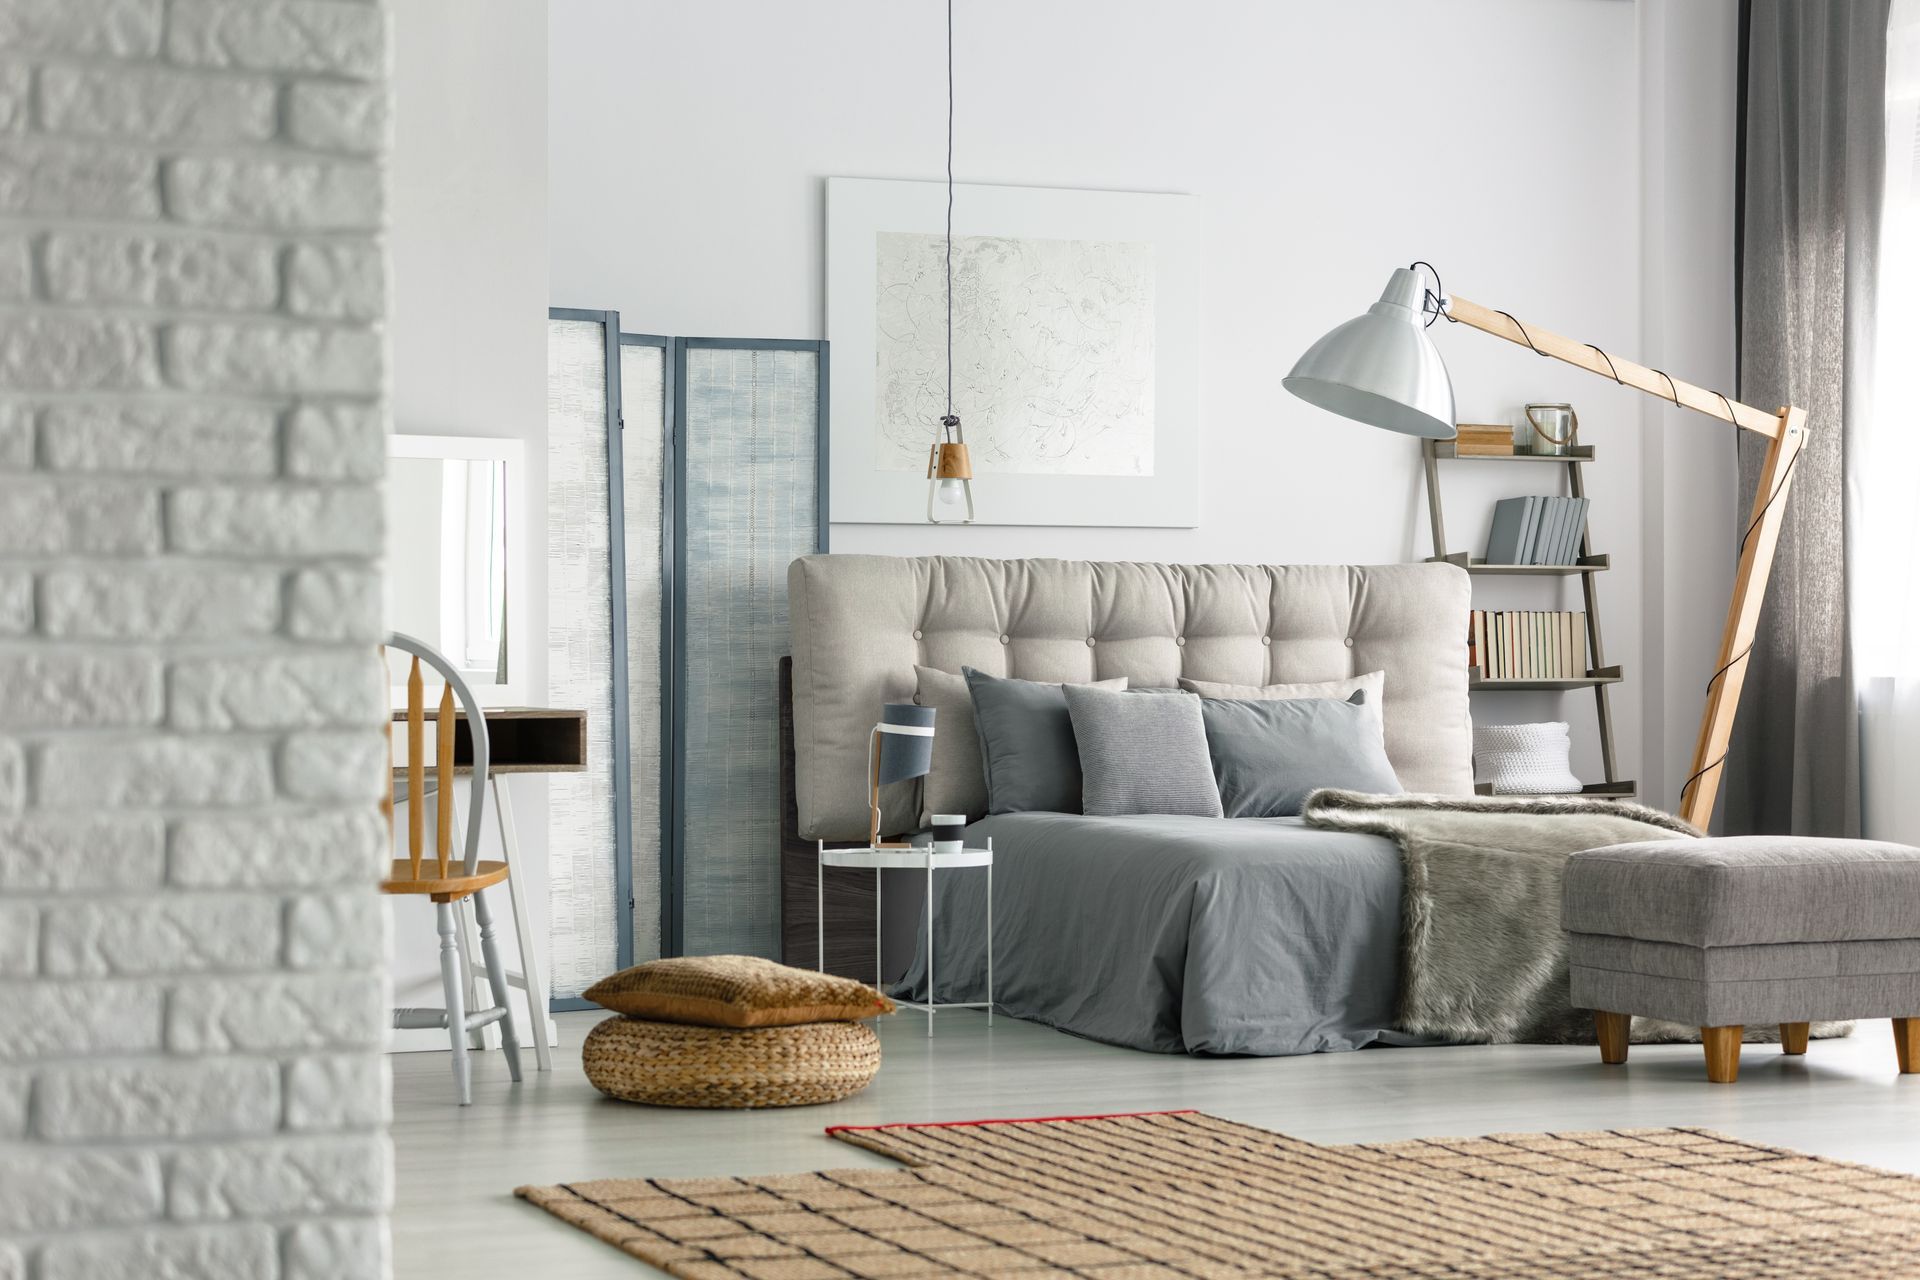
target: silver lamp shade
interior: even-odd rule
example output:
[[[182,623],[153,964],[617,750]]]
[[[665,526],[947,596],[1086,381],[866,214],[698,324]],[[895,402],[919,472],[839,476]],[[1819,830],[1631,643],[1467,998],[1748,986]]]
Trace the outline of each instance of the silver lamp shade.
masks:
[[[1307,402],[1349,418],[1395,432],[1434,439],[1455,439],[1454,400],[1450,379],[1441,356],[1426,334],[1421,283],[1413,269],[1396,268],[1379,301],[1366,313],[1335,328],[1312,345],[1283,380],[1284,388]]]

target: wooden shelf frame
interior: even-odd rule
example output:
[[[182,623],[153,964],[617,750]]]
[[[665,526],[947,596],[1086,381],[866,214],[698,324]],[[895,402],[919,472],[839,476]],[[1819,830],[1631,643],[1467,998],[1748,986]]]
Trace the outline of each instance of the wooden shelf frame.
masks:
[[[1608,799],[1632,799],[1637,797],[1637,782],[1623,781],[1587,784],[1577,791],[1538,793],[1545,796],[1566,797],[1579,796]],[[1475,795],[1492,796],[1491,783],[1475,783]]]
[[[1469,681],[1469,691],[1487,693],[1592,689],[1594,695],[1604,781],[1587,785],[1580,794],[1619,795],[1611,789],[1620,786],[1609,688],[1624,679],[1620,666],[1606,664],[1595,574],[1610,568],[1610,557],[1593,551],[1589,526],[1583,524],[1574,565],[1489,565],[1465,552],[1448,553],[1438,462],[1445,459],[1467,462],[1506,462],[1519,458],[1563,464],[1568,496],[1586,498],[1582,467],[1596,459],[1593,446],[1578,446],[1561,455],[1458,455],[1451,442],[1426,439],[1421,441],[1433,547],[1431,560],[1452,563],[1476,576],[1577,576],[1581,583],[1585,613],[1587,675],[1581,677],[1490,680],[1480,678],[1476,669]]]
[[[1453,553],[1445,556],[1429,556],[1428,562],[1452,563],[1472,574],[1494,576],[1569,576],[1607,571],[1611,567],[1609,555],[1580,555],[1572,565],[1552,564],[1530,565],[1490,564],[1483,560],[1464,553]]]
[[[1441,459],[1460,459],[1478,461],[1501,462],[1563,463],[1570,460],[1591,461],[1594,456],[1593,446],[1573,446],[1566,455],[1549,455],[1520,452],[1508,454],[1459,453],[1455,441],[1433,441],[1435,456]]]
[[[1476,674],[1469,677],[1469,691],[1560,691],[1601,687],[1622,682],[1624,678],[1620,666],[1591,669],[1585,676],[1571,677],[1537,677],[1502,679],[1483,679]]]

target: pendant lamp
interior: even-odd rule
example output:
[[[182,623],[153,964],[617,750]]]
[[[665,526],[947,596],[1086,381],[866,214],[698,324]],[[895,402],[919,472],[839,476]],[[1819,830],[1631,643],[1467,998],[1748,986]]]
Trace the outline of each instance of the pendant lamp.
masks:
[[[947,80],[948,84],[945,259],[946,271],[946,411],[940,420],[940,431],[931,448],[927,472],[929,487],[927,517],[930,524],[971,524],[974,518],[974,505],[971,490],[972,468],[959,417],[953,413],[952,382],[952,266],[953,246],[952,219],[954,188],[953,171],[953,107],[952,0],[947,1]]]

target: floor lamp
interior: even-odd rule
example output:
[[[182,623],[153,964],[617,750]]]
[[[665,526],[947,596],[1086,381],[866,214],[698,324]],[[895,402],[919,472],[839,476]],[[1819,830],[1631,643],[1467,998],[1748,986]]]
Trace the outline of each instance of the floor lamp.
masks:
[[[1438,351],[1424,331],[1440,317],[1529,348],[1537,355],[1557,359],[1770,439],[1749,522],[1740,543],[1737,570],[1714,675],[1709,683],[1690,773],[1682,788],[1680,815],[1704,831],[1711,818],[1780,529],[1793,468],[1806,441],[1806,411],[1791,405],[1769,413],[1588,345],[1522,323],[1510,314],[1445,294],[1437,273],[1426,263],[1395,270],[1379,301],[1364,314],[1327,333],[1302,356],[1282,384],[1293,394],[1337,414],[1389,430],[1426,438],[1451,439],[1456,435],[1451,381]],[[1433,289],[1426,289],[1419,274],[1422,267],[1433,276]]]

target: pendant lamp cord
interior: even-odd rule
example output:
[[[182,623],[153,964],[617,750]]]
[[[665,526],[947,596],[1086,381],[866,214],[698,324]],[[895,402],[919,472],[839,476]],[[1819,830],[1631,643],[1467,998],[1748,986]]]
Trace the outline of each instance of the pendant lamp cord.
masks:
[[[953,296],[953,243],[952,234],[954,191],[953,163],[954,127],[953,0],[947,0],[947,133],[946,178],[947,189],[945,246],[946,298],[946,412],[942,420],[943,434],[948,441],[952,441],[954,428],[959,424],[953,413],[952,381],[953,377]]]

